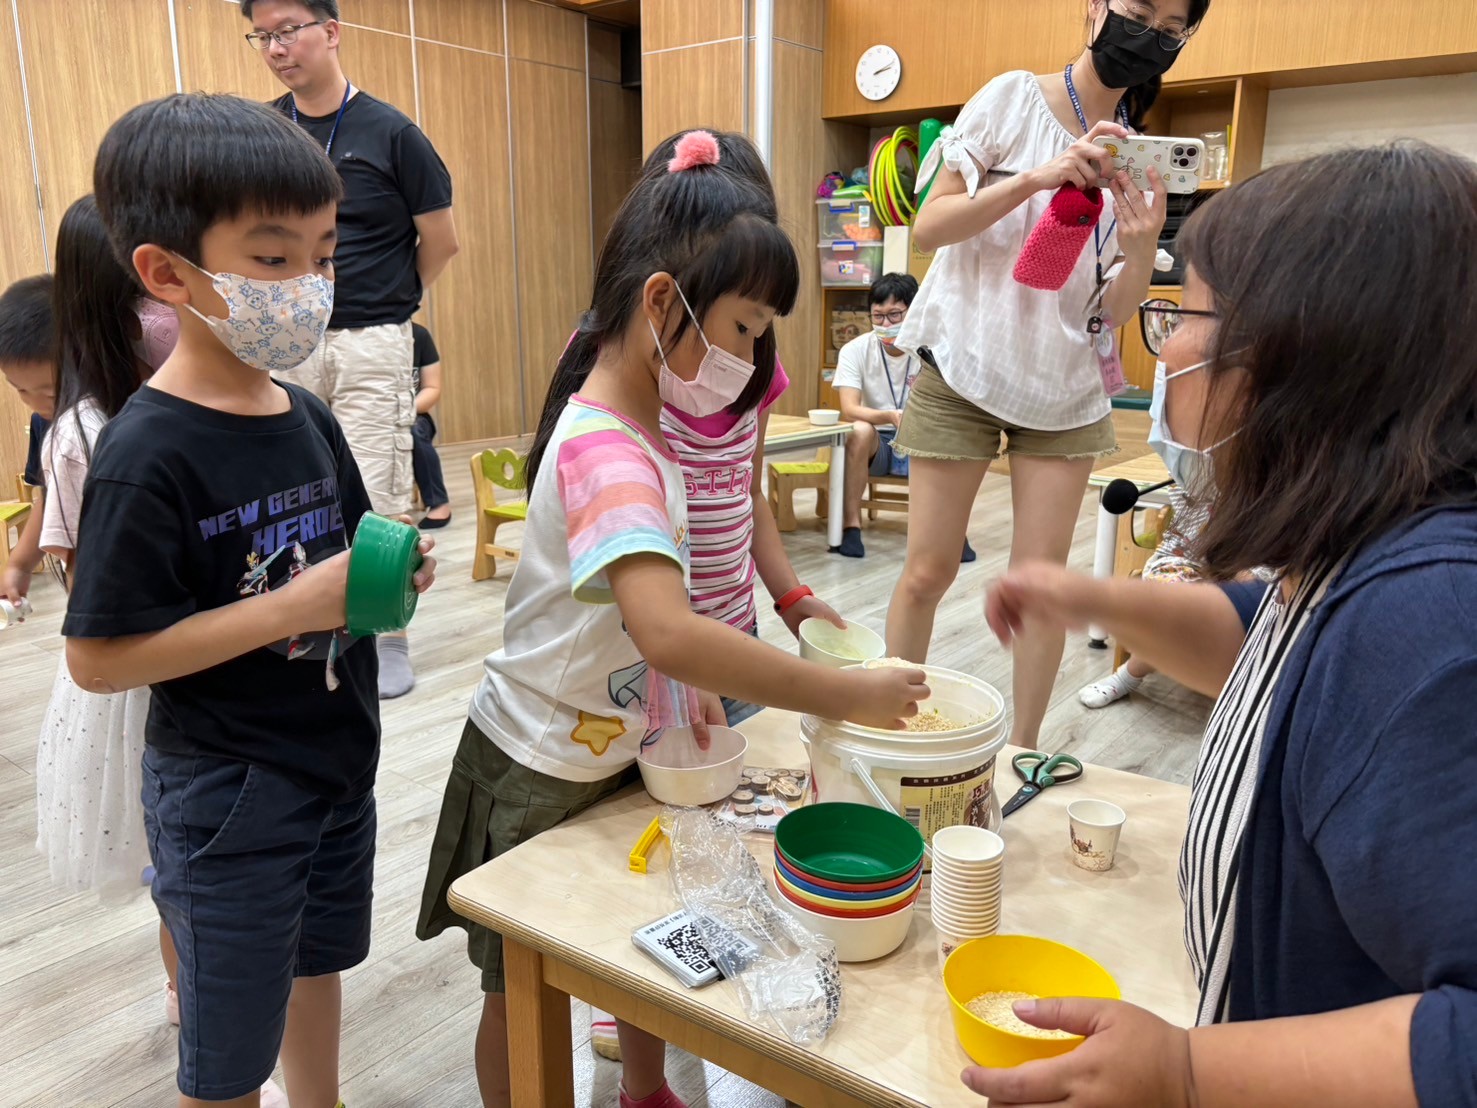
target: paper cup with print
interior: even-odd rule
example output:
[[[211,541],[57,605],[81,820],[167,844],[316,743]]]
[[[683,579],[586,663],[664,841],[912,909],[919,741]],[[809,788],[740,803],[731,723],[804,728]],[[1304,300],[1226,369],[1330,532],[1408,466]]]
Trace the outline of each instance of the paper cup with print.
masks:
[[[1122,809],[1106,801],[1088,799],[1075,801],[1068,805],[1069,830],[1073,862],[1081,868],[1093,871],[1106,871],[1113,866],[1119,839],[1127,816]]]

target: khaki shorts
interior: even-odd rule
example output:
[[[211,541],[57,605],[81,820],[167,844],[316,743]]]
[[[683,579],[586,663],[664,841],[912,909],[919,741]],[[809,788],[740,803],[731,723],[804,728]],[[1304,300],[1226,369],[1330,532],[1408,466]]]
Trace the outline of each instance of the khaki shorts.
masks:
[[[362,476],[373,510],[391,517],[411,512],[413,496],[413,441],[414,407],[412,377],[413,349],[412,326],[408,323],[328,331],[312,356],[296,370],[281,377],[306,389],[327,403],[340,424]]]
[[[1054,431],[1035,430],[1006,423],[954,391],[932,364],[925,363],[909,396],[902,423],[892,448],[899,455],[929,459],[964,461],[993,461],[1003,454],[1066,459],[1099,458],[1118,452],[1111,414],[1083,427]]]

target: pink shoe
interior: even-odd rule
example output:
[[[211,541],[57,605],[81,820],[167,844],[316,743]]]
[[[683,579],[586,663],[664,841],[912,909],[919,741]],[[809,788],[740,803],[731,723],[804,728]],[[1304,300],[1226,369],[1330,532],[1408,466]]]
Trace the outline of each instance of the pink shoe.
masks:
[[[260,1108],[289,1108],[289,1101],[284,1091],[270,1079],[260,1089]]]
[[[619,1093],[620,1108],[687,1108],[686,1104],[673,1091],[665,1081],[658,1090],[645,1098],[638,1101],[627,1094],[622,1083]]]
[[[177,1027],[180,1025],[180,1012],[178,995],[173,985],[166,980],[164,1009],[167,1021],[170,1025]]]

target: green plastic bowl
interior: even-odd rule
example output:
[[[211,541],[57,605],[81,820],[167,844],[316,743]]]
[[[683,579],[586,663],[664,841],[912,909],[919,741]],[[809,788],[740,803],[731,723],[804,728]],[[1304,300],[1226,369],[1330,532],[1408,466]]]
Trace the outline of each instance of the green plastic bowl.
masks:
[[[419,550],[420,535],[415,527],[367,512],[360,520],[351,549],[346,590],[346,618],[348,631],[356,637],[398,631],[407,627],[417,607],[418,598],[412,578],[424,560]]]
[[[800,872],[833,881],[878,883],[902,877],[918,866],[924,855],[924,841],[919,831],[897,814],[867,805],[836,802],[807,805],[784,816],[775,831],[776,847],[786,861]]]

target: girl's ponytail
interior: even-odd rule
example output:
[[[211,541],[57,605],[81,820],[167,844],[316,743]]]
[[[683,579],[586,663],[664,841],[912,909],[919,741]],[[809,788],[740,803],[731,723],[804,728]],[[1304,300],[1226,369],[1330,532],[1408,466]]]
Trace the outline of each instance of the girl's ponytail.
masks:
[[[530,495],[546,451],[567,401],[583,386],[596,361],[599,348],[599,337],[593,309],[584,313],[577,329],[560,357],[548,390],[538,426],[526,463],[527,487]]]

